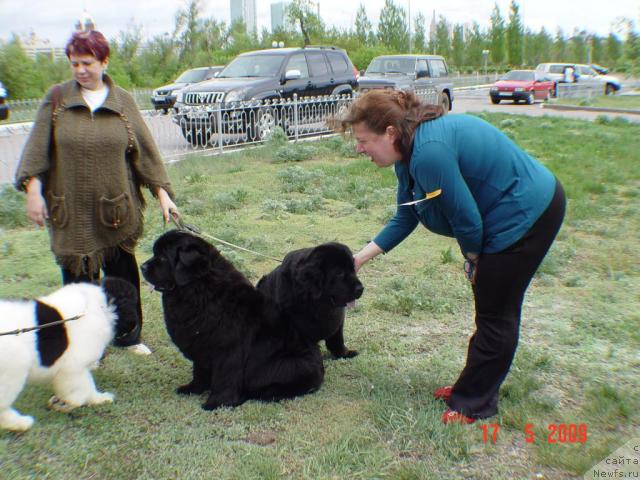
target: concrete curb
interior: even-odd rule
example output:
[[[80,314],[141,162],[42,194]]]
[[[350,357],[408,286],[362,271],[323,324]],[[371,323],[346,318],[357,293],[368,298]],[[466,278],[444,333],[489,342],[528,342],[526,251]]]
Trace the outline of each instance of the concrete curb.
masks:
[[[577,111],[585,111],[607,113],[616,113],[636,115],[640,115],[640,110],[628,109],[614,108],[600,107],[578,106],[569,105],[547,104],[541,104],[541,108],[548,109],[556,110]]]

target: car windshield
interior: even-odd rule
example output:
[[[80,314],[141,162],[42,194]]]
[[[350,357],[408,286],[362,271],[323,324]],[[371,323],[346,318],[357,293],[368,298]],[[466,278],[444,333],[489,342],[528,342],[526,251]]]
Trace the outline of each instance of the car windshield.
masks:
[[[285,55],[243,55],[235,59],[224,68],[217,78],[259,77],[275,77],[278,73],[285,58]]]
[[[406,74],[415,73],[415,66],[416,62],[415,58],[384,57],[379,57],[372,60],[364,74],[386,74],[399,73]]]
[[[196,83],[202,81],[206,75],[207,69],[191,69],[193,70],[188,70],[184,72],[176,79],[175,83]]]
[[[518,81],[533,81],[535,77],[535,73],[532,71],[521,71],[515,70],[509,72],[502,77],[501,80]]]

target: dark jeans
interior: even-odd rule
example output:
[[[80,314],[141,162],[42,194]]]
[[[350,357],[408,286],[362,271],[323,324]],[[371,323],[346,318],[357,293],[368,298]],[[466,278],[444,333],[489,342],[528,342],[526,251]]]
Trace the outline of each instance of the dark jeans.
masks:
[[[531,280],[558,233],[564,217],[566,201],[562,185],[557,181],[556,191],[550,205],[526,234],[513,245],[498,253],[481,255],[477,267],[476,282],[473,288],[476,314],[476,330],[469,342],[466,364],[454,386],[448,405],[451,409],[473,418],[487,418],[497,414],[498,392],[510,369],[518,343],[522,304],[525,292]]]
[[[118,248],[117,254],[112,258],[104,262],[103,271],[106,276],[111,276],[120,278],[129,282],[135,286],[137,291],[137,306],[139,322],[137,326],[130,333],[123,337],[113,340],[115,345],[124,347],[140,343],[140,339],[142,326],[142,313],[140,295],[140,280],[139,271],[136,259],[134,255]],[[101,276],[99,271],[91,275],[87,274],[73,275],[68,269],[61,268],[63,284],[78,283],[85,282],[90,283],[97,282]]]

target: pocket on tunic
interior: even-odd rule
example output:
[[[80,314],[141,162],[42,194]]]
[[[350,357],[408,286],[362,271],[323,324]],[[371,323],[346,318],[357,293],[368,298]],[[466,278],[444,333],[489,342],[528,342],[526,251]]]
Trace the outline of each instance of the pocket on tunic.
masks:
[[[65,195],[59,196],[52,194],[54,193],[49,193],[49,203],[48,207],[49,209],[48,213],[51,224],[55,227],[60,229],[65,227],[68,222],[68,212],[66,206]]]
[[[125,192],[113,198],[107,198],[106,196],[102,196],[99,200],[99,212],[100,222],[105,226],[112,229],[117,229],[122,227],[127,224],[131,215],[132,206],[131,199],[128,193]]]

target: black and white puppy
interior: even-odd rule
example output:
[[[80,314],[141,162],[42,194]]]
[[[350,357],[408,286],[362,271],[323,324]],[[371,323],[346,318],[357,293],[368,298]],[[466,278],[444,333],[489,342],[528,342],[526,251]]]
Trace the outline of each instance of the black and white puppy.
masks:
[[[344,342],[343,330],[346,305],[361,297],[364,287],[356,275],[352,253],[346,245],[335,242],[329,242],[315,247],[295,250],[288,253],[280,266],[261,278],[257,285],[258,290],[274,301],[304,338],[316,342],[324,340],[329,351],[335,358],[348,358],[356,356],[358,352],[347,348]]]
[[[90,370],[103,355],[105,348],[115,336],[125,335],[138,325],[135,287],[127,281],[107,276],[100,286],[87,283],[70,284],[45,297],[30,301],[10,301],[0,300],[0,333],[41,326],[78,316],[76,320],[18,335],[13,334],[0,336],[0,428],[16,431],[27,431],[35,420],[30,416],[22,415],[11,407],[26,383],[50,383],[56,395],[49,400],[49,405],[56,410],[66,412],[83,405],[95,405],[113,401],[114,395],[110,393],[101,393],[96,388]]]

